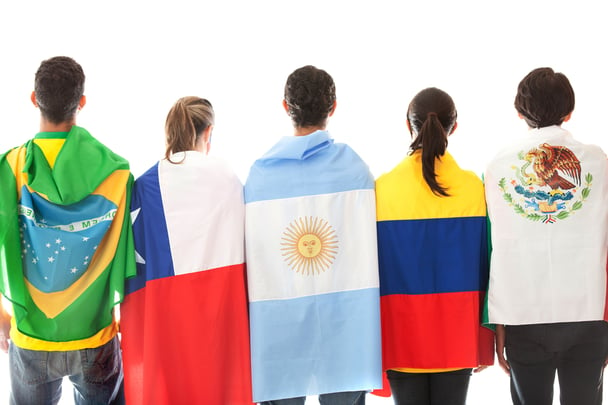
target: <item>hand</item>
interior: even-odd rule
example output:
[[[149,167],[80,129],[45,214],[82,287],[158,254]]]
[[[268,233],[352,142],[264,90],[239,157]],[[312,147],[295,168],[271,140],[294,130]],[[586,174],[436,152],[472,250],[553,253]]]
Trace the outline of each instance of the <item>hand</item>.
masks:
[[[487,365],[482,365],[478,367],[473,369],[473,373],[478,373],[484,370],[490,366]]]
[[[496,332],[495,336],[496,342],[496,352],[499,365],[507,374],[510,374],[510,366],[505,356],[505,329],[504,325],[496,325]]]
[[[11,322],[11,317],[4,309],[0,301],[0,350],[6,353],[8,352],[8,342],[10,334]]]

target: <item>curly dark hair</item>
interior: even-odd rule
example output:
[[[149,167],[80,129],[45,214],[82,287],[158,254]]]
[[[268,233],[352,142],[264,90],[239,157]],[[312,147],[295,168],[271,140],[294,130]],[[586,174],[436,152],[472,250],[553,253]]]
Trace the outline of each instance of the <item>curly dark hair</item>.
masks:
[[[35,79],[35,93],[37,103],[43,117],[53,123],[57,124],[69,121],[72,119],[79,105],[80,100],[84,93],[84,88],[85,76],[82,68],[76,61],[69,57],[63,56],[58,56],[43,61],[36,72]]]
[[[534,69],[526,75],[519,84],[514,103],[515,108],[531,128],[540,128],[555,125],[561,125],[566,117],[574,110],[575,100],[574,91],[567,77],[561,73],[556,73],[553,69],[546,67]]]
[[[285,85],[284,98],[288,107],[288,111],[295,126],[302,128],[306,127],[323,126],[332,110],[336,97],[335,85],[331,76],[325,71],[310,65],[307,65],[296,70],[290,74]]]

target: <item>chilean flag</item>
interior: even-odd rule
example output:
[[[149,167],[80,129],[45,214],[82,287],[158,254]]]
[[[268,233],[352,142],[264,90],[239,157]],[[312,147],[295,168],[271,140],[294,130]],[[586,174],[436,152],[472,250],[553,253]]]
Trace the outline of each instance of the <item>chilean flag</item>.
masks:
[[[176,164],[163,160],[149,170],[135,182],[132,205],[133,226],[139,274],[127,284],[127,296],[121,308],[121,324],[126,399],[128,404],[251,404],[251,388],[249,338],[244,253],[244,210],[242,186],[237,177],[220,160],[194,152],[183,152],[172,156],[172,161],[183,162]]]
[[[277,145],[253,165],[245,186],[246,212],[246,236],[252,356],[253,397],[256,402],[335,392],[369,390],[381,387],[381,366],[378,268],[376,242],[374,182],[368,168],[348,146],[334,143],[326,131],[318,131],[307,136],[282,138]]]

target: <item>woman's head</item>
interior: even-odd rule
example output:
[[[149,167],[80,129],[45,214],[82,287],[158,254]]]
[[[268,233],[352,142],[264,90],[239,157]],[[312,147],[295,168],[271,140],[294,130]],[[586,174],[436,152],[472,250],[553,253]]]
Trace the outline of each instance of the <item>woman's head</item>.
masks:
[[[549,67],[533,69],[519,84],[514,103],[516,109],[520,115],[531,128],[540,128],[555,125],[561,125],[569,116],[574,109],[575,97],[573,89],[568,79],[564,74],[555,72]]]
[[[408,108],[407,117],[408,127],[413,138],[410,148],[411,153],[421,149],[422,159],[423,177],[435,195],[445,196],[449,195],[444,187],[437,182],[435,170],[435,159],[444,155],[448,144],[448,136],[455,130],[457,123],[457,112],[452,98],[445,92],[436,88],[428,88],[419,92],[412,100]]]
[[[171,154],[185,151],[196,150],[210,141],[210,136],[211,128],[214,124],[214,113],[212,105],[208,100],[199,97],[189,96],[178,99],[169,112],[165,123],[166,143],[166,150],[165,157],[170,161]]]
[[[284,94],[285,105],[295,127],[303,128],[310,127],[325,127],[327,118],[333,111],[335,107],[336,96],[335,85],[331,76],[326,72],[313,66],[308,65],[300,68],[291,73],[286,82]]]

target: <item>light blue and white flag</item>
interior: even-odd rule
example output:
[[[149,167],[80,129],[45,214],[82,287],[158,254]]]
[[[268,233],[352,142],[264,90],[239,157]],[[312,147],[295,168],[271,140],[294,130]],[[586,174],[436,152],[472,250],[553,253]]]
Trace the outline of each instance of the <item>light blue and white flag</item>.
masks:
[[[253,392],[254,402],[334,392],[380,389],[382,383],[379,308],[379,290],[376,237],[374,180],[367,166],[354,151],[344,144],[335,144],[326,131],[318,131],[307,136],[282,138],[268,153],[254,163],[245,186],[246,214],[246,254],[250,310]]]

